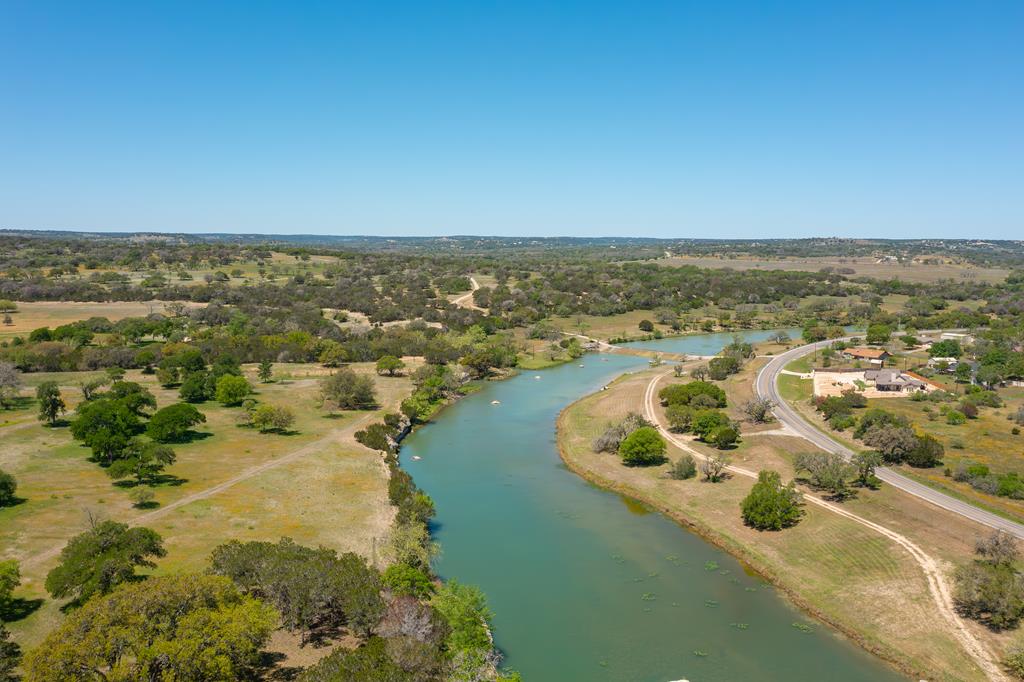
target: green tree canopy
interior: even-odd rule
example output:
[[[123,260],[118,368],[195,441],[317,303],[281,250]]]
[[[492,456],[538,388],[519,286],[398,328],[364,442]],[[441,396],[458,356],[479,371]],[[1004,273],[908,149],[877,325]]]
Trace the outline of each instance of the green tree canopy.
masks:
[[[153,530],[141,527],[130,528],[126,525],[107,520],[96,524],[89,530],[72,538],[60,553],[60,564],[50,571],[45,582],[46,590],[56,598],[72,597],[79,602],[85,602],[95,594],[107,594],[118,585],[133,580],[137,567],[155,567],[150,557],[161,557],[165,555],[161,537]]]
[[[792,482],[784,486],[778,473],[773,471],[763,470],[758,474],[758,479],[747,496],[741,503],[742,516],[746,524],[758,530],[779,530],[796,524],[802,515],[801,496]]]
[[[58,384],[54,381],[45,381],[38,386],[36,392],[36,397],[39,403],[39,411],[38,418],[52,426],[55,425],[58,419],[66,410],[66,405],[61,395]]]
[[[225,374],[217,378],[215,396],[216,400],[226,406],[233,406],[240,405],[245,398],[250,394],[252,390],[250,385],[244,377],[231,374]]]
[[[656,464],[663,461],[667,446],[664,440],[654,427],[648,426],[641,426],[625,437],[619,445],[618,452],[622,459],[624,464],[631,465],[641,465]]]
[[[141,431],[142,426],[138,416],[121,401],[104,398],[89,401],[79,405],[77,418],[72,421],[70,428],[73,437],[81,441],[92,450],[93,458],[101,463],[108,464],[121,456],[134,435]]]
[[[206,422],[206,416],[192,405],[183,402],[173,404],[160,409],[155,412],[148,423],[146,429],[147,435],[155,441],[163,443],[180,442],[185,440],[192,426]]]
[[[101,679],[107,682],[135,682],[139,680],[174,680],[178,682],[230,682],[249,678],[259,661],[259,655],[276,624],[277,615],[273,608],[243,594],[225,577],[186,574],[151,578],[143,583],[126,585],[105,596],[90,601],[69,616],[25,661],[26,682],[62,682]]]

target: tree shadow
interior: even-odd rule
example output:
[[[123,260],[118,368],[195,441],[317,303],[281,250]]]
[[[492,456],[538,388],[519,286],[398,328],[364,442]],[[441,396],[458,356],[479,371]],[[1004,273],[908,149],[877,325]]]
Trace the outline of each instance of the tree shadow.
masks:
[[[271,680],[284,682],[288,682],[296,679],[303,669],[301,666],[286,666],[281,664],[288,658],[283,652],[273,652],[265,651],[260,653],[260,659],[256,666],[257,679]]]
[[[58,418],[52,423],[46,423],[45,426],[53,429],[66,427],[70,426],[70,420],[63,418]]]
[[[0,509],[19,506],[27,502],[29,500],[26,498],[14,496],[5,503],[0,503]]]
[[[21,620],[32,614],[40,608],[45,600],[41,598],[31,599],[17,598],[13,598],[4,603],[0,603],[0,622],[10,623]]]

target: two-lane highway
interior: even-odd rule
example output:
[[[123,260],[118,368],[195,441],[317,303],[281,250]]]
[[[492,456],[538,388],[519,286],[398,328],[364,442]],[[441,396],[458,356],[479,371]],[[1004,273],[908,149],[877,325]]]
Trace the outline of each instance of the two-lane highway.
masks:
[[[777,384],[780,373],[787,364],[805,355],[830,345],[835,340],[829,340],[797,347],[772,358],[758,374],[755,385],[758,396],[769,399],[775,404],[774,413],[781,423],[822,449],[850,459],[856,453],[812,425],[781,397]],[[993,528],[1001,529],[1024,540],[1024,526],[930,488],[888,468],[879,468],[876,473],[879,478],[886,483],[937,506]]]

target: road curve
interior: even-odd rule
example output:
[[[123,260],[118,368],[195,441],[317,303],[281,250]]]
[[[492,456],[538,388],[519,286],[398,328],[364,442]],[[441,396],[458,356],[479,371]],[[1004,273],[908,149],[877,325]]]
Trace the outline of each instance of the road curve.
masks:
[[[759,372],[754,386],[758,396],[772,401],[775,406],[773,412],[782,424],[822,449],[850,459],[855,455],[854,451],[835,440],[811,424],[781,397],[777,384],[778,378],[784,367],[795,359],[830,345],[835,340],[827,340],[798,347],[773,357]],[[935,490],[911,479],[889,468],[879,468],[875,474],[884,482],[941,508],[955,513],[989,527],[1003,530],[1024,540],[1024,524],[1017,523]]]

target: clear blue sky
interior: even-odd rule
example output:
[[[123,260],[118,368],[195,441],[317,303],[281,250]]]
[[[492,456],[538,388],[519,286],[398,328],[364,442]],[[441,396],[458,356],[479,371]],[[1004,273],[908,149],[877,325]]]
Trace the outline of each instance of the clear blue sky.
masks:
[[[673,237],[898,236],[1024,238],[1024,1],[824,2],[468,2],[72,2],[0,1],[0,228],[372,234],[636,235]]]

